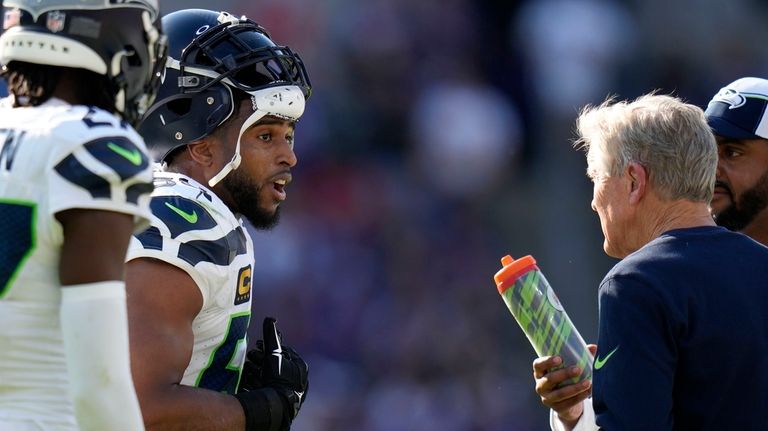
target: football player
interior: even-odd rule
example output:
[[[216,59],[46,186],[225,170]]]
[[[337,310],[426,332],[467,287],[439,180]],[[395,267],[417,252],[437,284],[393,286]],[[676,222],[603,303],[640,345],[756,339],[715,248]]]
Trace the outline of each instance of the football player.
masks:
[[[253,246],[242,219],[247,219],[257,228],[269,228],[277,222],[280,204],[286,197],[286,187],[291,181],[291,169],[297,162],[294,147],[294,129],[310,93],[310,84],[301,59],[287,47],[276,45],[264,29],[252,20],[222,12],[194,9],[174,12],[161,19],[169,41],[169,56],[164,80],[156,101],[139,128],[155,160],[164,165],[155,175],[155,189],[151,203],[153,226],[133,239],[129,250],[126,281],[128,294],[133,374],[147,429],[222,430],[288,430],[302,403],[307,386],[307,364],[292,350],[282,345],[273,318],[264,320],[261,348],[249,353],[248,373],[241,379],[247,344],[246,334],[251,316]]]
[[[152,171],[145,145],[132,126],[150,104],[159,83],[159,70],[165,63],[165,41],[160,31],[157,0],[121,2],[58,0],[4,0],[4,31],[0,39],[0,62],[11,95],[0,102],[0,338],[0,430],[143,430],[142,418],[130,373],[128,331],[123,273],[126,250],[133,231],[148,226]]]

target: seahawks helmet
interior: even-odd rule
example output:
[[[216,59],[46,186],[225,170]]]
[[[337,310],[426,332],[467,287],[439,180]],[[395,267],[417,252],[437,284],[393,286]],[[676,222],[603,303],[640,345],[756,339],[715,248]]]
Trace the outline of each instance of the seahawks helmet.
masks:
[[[133,123],[137,122],[152,102],[159,82],[160,72],[165,63],[166,41],[161,32],[157,0],[3,0],[3,33],[0,37],[0,64],[6,65],[16,60],[35,64],[85,69],[107,77],[111,91],[115,98],[114,110],[127,121]]]
[[[229,163],[208,182],[212,187],[240,165],[240,139],[246,130],[264,116],[270,115],[295,121],[303,114],[306,100],[311,94],[311,85],[302,61],[289,47],[276,45],[262,26],[245,17],[238,18],[228,13],[197,9],[189,9],[170,13],[161,19],[169,41],[169,55],[164,78],[155,103],[148,111],[138,129],[144,138],[156,162],[165,162],[173,151],[207,136],[233,115],[236,101],[251,98],[253,112],[241,127],[235,151]]]

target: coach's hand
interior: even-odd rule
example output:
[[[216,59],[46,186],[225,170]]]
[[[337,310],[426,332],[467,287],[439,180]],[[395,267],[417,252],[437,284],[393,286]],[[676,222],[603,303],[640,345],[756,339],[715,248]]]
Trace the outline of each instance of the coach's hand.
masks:
[[[557,388],[558,384],[580,375],[582,370],[576,366],[549,371],[561,364],[562,360],[559,356],[548,356],[535,359],[533,363],[533,373],[536,384],[535,388],[536,392],[541,398],[542,403],[556,412],[563,424],[571,429],[577,423],[583,412],[582,401],[591,396],[591,381],[586,381]],[[597,345],[587,345],[594,356]]]

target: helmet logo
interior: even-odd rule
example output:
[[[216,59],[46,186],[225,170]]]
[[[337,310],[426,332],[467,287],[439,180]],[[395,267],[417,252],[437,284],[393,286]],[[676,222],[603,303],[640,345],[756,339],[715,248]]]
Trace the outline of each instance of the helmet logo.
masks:
[[[196,35],[199,35],[208,30],[211,27],[207,24],[202,26],[196,31]]]
[[[55,33],[59,32],[63,30],[65,26],[66,14],[60,11],[52,11],[47,14],[46,26],[51,32]]]
[[[5,30],[9,28],[14,26],[19,25],[20,21],[21,13],[19,9],[9,9],[4,13],[3,29]]]
[[[250,92],[253,109],[260,112],[264,115],[272,116],[292,121],[296,121],[302,114],[304,110],[305,100],[302,92],[300,88],[296,86],[289,86],[285,87],[275,87],[267,88]]]
[[[722,88],[719,93],[715,95],[710,103],[715,102],[720,102],[725,103],[729,105],[729,109],[734,109],[738,108],[742,106],[747,102],[746,97],[740,94],[737,90],[729,88]]]
[[[276,102],[283,102],[283,96],[282,92],[278,91],[266,97],[266,99],[274,99],[269,102],[270,106],[274,106]],[[252,95],[251,96],[252,107],[253,111],[257,111],[259,109],[256,96]],[[294,103],[289,101],[288,105],[292,105]]]

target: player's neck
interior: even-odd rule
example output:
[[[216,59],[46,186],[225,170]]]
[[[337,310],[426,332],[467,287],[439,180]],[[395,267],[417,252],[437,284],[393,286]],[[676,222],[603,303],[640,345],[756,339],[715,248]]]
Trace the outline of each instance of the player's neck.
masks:
[[[223,184],[224,182],[220,182],[211,188],[208,182],[212,176],[209,170],[197,163],[191,158],[187,154],[181,153],[166,167],[166,171],[182,174],[192,179],[212,191],[228,207],[235,213],[236,207],[234,204],[234,200],[231,195]]]
[[[65,72],[62,73],[56,86],[51,96],[60,99],[72,105],[79,105],[84,104],[77,95],[76,89],[79,85],[83,85],[74,80],[71,74]]]

